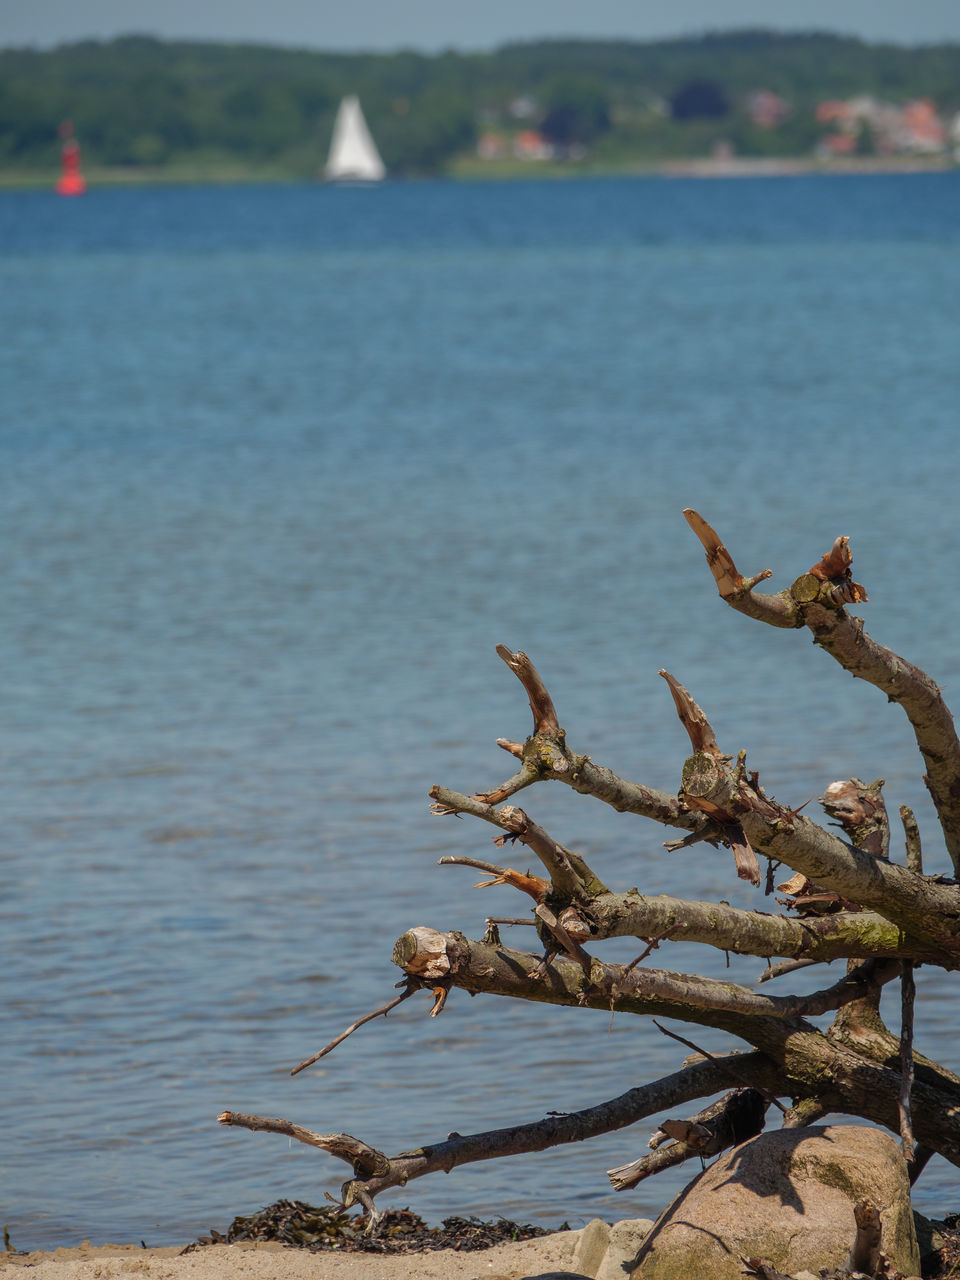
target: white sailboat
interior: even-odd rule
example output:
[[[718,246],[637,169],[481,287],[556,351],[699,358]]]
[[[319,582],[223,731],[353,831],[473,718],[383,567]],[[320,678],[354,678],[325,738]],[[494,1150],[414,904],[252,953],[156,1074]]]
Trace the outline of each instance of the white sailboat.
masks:
[[[379,182],[386,176],[386,170],[375,143],[368,128],[357,95],[349,95],[341,101],[334,125],[329,155],[325,170],[325,176],[328,181],[353,182]]]

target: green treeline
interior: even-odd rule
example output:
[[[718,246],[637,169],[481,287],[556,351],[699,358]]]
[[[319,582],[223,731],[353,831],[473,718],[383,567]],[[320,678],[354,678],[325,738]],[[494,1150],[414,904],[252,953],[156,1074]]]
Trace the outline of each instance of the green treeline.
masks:
[[[210,172],[226,169],[313,178],[323,165],[338,101],[356,92],[388,168],[393,174],[442,172],[459,158],[475,156],[480,138],[493,150],[524,130],[539,133],[559,159],[614,165],[704,154],[720,143],[743,155],[807,155],[824,132],[815,115],[819,101],[867,95],[891,105],[929,97],[945,120],[960,109],[960,44],[911,49],[816,33],[791,35],[748,31],[658,42],[546,41],[507,45],[492,53],[338,54],[263,46],[164,41],[137,36],[72,44],[49,51],[0,49],[0,172],[38,173],[56,168],[60,121],[72,119],[87,167]],[[758,119],[758,90],[779,99],[774,121]]]

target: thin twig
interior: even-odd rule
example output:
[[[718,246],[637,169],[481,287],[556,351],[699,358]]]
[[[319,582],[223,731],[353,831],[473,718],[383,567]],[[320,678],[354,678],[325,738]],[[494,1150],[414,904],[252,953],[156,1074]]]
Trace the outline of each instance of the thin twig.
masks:
[[[679,922],[675,922],[656,936],[645,940],[648,944],[644,951],[624,968],[621,977],[625,977],[638,965],[651,954],[653,950],[657,949],[660,941],[667,937],[683,925]],[[615,1013],[615,1000],[620,993],[617,984],[612,984],[610,995],[610,1005],[611,1017],[608,1032],[612,1031]]]
[[[645,950],[624,968],[623,977],[629,973],[656,949],[658,949],[660,941],[668,937],[682,926],[681,922],[675,922],[654,937],[643,940],[647,942]]]
[[[740,1075],[730,1064],[729,1059],[721,1060],[699,1046],[676,1033],[667,1029],[654,1018],[653,1023],[665,1035],[676,1040],[701,1055],[720,1069],[728,1074],[741,1087],[755,1088],[771,1103],[785,1113],[787,1109],[776,1096]]]
[[[318,1052],[301,1063],[291,1070],[290,1075],[295,1075],[317,1061],[335,1048],[361,1026],[379,1016],[385,1015],[421,988],[419,982],[408,982],[404,991],[386,1005],[371,1012],[358,1019],[339,1035]]]
[[[445,855],[439,859],[437,865],[463,865],[491,874],[499,876],[504,874],[505,868],[486,861],[464,856]]]
[[[767,969],[762,972],[757,981],[764,982],[784,975],[822,962],[818,960],[807,958],[785,960],[773,965],[768,965]]]

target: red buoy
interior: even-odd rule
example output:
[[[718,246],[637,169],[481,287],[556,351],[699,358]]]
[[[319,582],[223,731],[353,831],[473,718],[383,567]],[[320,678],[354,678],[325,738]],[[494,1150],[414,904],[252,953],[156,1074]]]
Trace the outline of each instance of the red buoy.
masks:
[[[71,121],[64,121],[59,130],[61,136],[64,140],[61,155],[61,175],[56,185],[57,194],[67,196],[80,196],[87,190],[86,182],[80,169],[80,148],[73,135],[73,127]]]

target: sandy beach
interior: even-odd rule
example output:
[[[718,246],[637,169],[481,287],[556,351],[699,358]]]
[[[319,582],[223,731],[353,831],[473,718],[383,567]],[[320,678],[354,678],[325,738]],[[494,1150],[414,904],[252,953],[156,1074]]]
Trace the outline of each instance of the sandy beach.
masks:
[[[529,1280],[550,1275],[575,1280],[584,1274],[571,1269],[580,1232],[568,1231],[473,1252],[441,1251],[386,1255],[363,1253],[314,1252],[271,1243],[212,1245],[184,1253],[176,1247],[145,1249],[139,1246],[88,1245],[22,1254],[0,1254],[0,1275],[15,1280],[190,1280],[232,1280],[233,1276],[253,1280]]]

